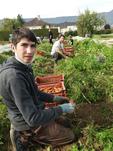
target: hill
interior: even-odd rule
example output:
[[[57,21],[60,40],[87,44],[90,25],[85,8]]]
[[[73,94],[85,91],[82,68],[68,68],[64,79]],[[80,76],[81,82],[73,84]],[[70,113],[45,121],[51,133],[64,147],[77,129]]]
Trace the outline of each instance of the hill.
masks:
[[[42,18],[43,20],[49,23],[56,24],[67,22],[76,22],[78,17],[79,16],[61,16],[63,17],[49,18]],[[106,21],[106,23],[111,24],[109,25],[113,25],[113,10],[109,11],[111,12],[107,12],[97,13],[100,15],[105,17]]]
[[[106,24],[107,23],[111,25],[113,25],[113,10],[109,11],[111,12],[104,12],[99,14],[103,16],[104,16],[106,20]]]
[[[48,18],[43,18],[43,20],[49,23],[54,24],[58,24],[66,22],[76,22],[78,17],[79,16],[62,16],[62,17]]]
[[[51,24],[58,24],[66,22],[76,22],[78,17],[79,16],[63,16],[61,17],[47,18],[41,18],[46,22],[47,22]],[[97,13],[100,15],[104,16],[106,20],[106,23],[112,25],[113,27],[113,10],[112,10],[108,12]],[[25,18],[25,20],[24,18],[25,22],[31,21],[33,18]],[[0,22],[2,21],[1,19]]]

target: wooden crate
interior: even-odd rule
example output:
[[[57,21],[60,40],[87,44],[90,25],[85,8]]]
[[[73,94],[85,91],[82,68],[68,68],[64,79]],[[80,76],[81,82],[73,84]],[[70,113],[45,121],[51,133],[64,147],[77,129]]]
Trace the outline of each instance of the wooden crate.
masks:
[[[74,48],[72,47],[66,47],[64,48],[66,52],[74,52]]]
[[[39,86],[40,85],[48,84],[57,83],[63,81],[64,81],[64,75],[49,75],[47,76],[42,76],[44,77],[37,76],[35,79],[35,80]]]
[[[64,85],[64,75],[50,75],[41,77],[37,76],[35,79],[37,87],[39,90],[44,92],[59,96],[63,96],[66,97],[66,89]],[[53,107],[59,105],[59,103],[57,102],[46,103],[48,102],[45,103],[45,108],[48,108]]]
[[[66,90],[64,84],[64,82],[59,82],[57,83],[48,84],[42,85],[38,85],[38,89],[41,91],[45,92],[46,93],[57,94],[61,92]]]
[[[37,50],[36,55],[43,56],[45,55],[45,52],[40,50]]]
[[[57,106],[61,103],[55,102],[47,103],[46,101],[45,106],[45,108],[49,108],[52,107]],[[61,91],[63,92],[57,93],[57,96],[62,96],[66,97],[66,91]],[[55,95],[56,95],[56,94],[55,93]]]

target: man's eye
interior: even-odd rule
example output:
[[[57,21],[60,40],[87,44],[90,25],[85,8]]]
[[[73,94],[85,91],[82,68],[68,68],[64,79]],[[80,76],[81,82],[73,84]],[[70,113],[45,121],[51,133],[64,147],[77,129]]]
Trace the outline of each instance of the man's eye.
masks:
[[[36,48],[36,46],[37,45],[33,44],[32,43],[31,48]]]
[[[30,46],[31,48],[35,48],[36,46],[36,44],[31,44],[31,45],[25,43],[21,45],[24,47],[29,47]]]
[[[23,47],[28,47],[28,44],[22,44]]]

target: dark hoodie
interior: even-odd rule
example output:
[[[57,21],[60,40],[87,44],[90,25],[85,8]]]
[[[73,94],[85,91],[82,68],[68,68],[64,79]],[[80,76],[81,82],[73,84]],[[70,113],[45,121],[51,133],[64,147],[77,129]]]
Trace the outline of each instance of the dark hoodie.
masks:
[[[44,109],[44,101],[47,101],[52,102],[54,96],[50,94],[44,93],[39,91],[36,86],[33,74],[31,67],[29,67],[21,63],[14,58],[16,57],[11,57],[5,62],[0,66],[0,94],[3,98],[3,102],[7,105],[9,118],[15,129],[18,131],[28,130],[33,127],[37,127],[41,125],[43,125],[54,120],[59,117],[62,113],[62,111],[61,107],[56,107],[48,109]]]

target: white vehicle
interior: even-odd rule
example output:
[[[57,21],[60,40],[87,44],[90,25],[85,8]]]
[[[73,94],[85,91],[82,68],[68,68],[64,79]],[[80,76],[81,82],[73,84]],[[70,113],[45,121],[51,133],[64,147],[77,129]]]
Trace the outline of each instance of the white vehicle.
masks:
[[[41,44],[42,40],[41,37],[36,37],[39,44],[40,42]]]

